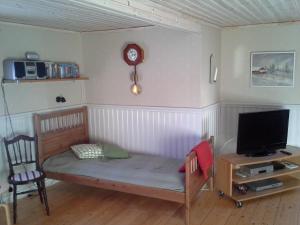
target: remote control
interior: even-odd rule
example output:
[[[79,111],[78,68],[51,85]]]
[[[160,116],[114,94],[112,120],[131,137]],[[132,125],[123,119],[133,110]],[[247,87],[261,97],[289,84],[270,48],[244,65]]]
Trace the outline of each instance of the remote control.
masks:
[[[282,150],[280,152],[287,155],[292,155],[292,153]]]
[[[241,171],[236,171],[236,173],[235,174],[240,177],[244,178],[248,177],[247,174],[246,174]]]
[[[291,162],[286,161],[282,161],[284,162],[280,162],[287,168],[290,169],[294,169],[300,167],[298,165]]]

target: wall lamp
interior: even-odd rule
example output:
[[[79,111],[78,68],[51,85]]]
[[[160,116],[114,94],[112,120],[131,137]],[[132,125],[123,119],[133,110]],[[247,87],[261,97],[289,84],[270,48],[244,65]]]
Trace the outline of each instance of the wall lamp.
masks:
[[[216,66],[214,54],[211,54],[210,57],[210,65],[209,76],[209,80],[210,84],[215,84],[217,82],[218,74],[218,67]]]

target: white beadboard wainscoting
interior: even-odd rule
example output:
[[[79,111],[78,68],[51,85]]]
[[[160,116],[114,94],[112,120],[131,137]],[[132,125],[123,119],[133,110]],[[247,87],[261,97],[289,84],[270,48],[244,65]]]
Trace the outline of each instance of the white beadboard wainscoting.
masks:
[[[220,116],[221,114],[220,121],[220,131],[221,129],[219,140],[224,143],[229,142],[233,139],[236,139],[237,133],[238,121],[238,117],[239,113],[264,111],[280,109],[289,109],[290,111],[289,121],[288,142],[289,145],[300,146],[300,105],[253,105],[241,104],[221,103],[220,105],[221,111]],[[236,150],[234,145],[229,145],[231,149],[225,148],[226,152],[235,152]]]
[[[92,105],[88,105],[89,111],[89,126],[90,138],[92,142],[108,142],[117,144],[126,149],[136,152],[140,152],[159,155],[176,158],[183,158],[190,149],[202,140],[212,135],[217,136],[219,132],[219,125],[220,111],[219,104],[216,104],[198,109],[192,108],[177,108],[130,106],[100,105]]]
[[[209,106],[198,109],[180,108],[148,107],[96,105],[88,105],[89,111],[89,115],[90,137],[92,142],[103,141],[114,143],[132,151],[149,153],[179,158],[183,158],[190,149],[202,139],[209,137],[211,135],[217,136],[219,132],[218,128],[220,113],[219,104]],[[32,117],[33,113],[37,113],[83,106],[78,104],[77,106],[68,107],[57,109],[57,108],[32,112],[11,115],[14,132],[20,134],[34,135],[33,121]],[[0,116],[0,178],[0,182],[7,180],[7,161],[3,142],[3,138],[11,136],[11,131],[8,117],[4,116]]]
[[[48,111],[65,109],[83,106],[84,105],[75,105],[71,106],[58,108],[55,108],[33,112],[29,112],[12,115],[11,114],[11,119],[13,127],[14,132],[16,135],[21,134],[32,136],[34,135],[33,114],[36,113],[48,112]],[[8,170],[8,161],[7,163],[5,148],[3,140],[4,137],[9,138],[12,136],[12,132],[10,127],[9,120],[8,116],[0,116],[0,185],[2,182],[2,184],[7,182]],[[56,182],[52,180],[47,180],[46,183],[48,186]],[[19,191],[25,190],[28,186],[24,185]],[[18,197],[24,197],[25,195],[21,196]]]
[[[226,141],[236,137],[237,132],[238,114],[242,112],[246,112],[263,111],[282,108],[286,109],[290,109],[290,116],[288,142],[291,145],[300,146],[300,105],[285,105],[279,106],[235,104],[223,103],[200,108],[177,108],[155,107],[131,106],[99,105],[88,104],[89,118],[89,126],[90,138],[92,142],[109,142],[117,144],[124,148],[132,151],[160,155],[177,158],[183,158],[190,149],[200,141],[212,135],[216,137],[217,141],[217,152],[226,153],[226,149],[221,148]],[[33,112],[14,115],[12,115],[12,121],[14,130],[16,134],[23,134],[34,135],[32,116]],[[1,140],[0,163],[0,183],[6,181],[8,172],[4,146]],[[3,116],[0,119],[0,139],[11,135],[8,119]],[[229,151],[234,152],[235,148],[230,148]]]
[[[101,141],[114,143],[132,151],[160,155],[177,158],[183,158],[188,151],[201,140],[206,138],[212,135],[217,136],[219,132],[219,125],[220,111],[219,104],[209,106],[197,109],[181,108],[148,107],[126,106],[92,105],[88,105],[89,113],[90,138],[92,142],[96,142]],[[12,136],[8,117],[0,116],[0,123],[0,183],[6,182],[8,174],[8,168],[3,140],[4,137]],[[34,135],[33,121],[32,117],[33,113],[37,113],[61,109],[50,109],[36,112],[23,113],[11,116],[14,132],[18,134]],[[53,180],[48,180],[48,185],[53,184]],[[65,108],[81,107],[80,105]]]
[[[290,118],[289,127],[288,144],[300,146],[300,119],[300,105],[256,105],[220,103],[205,107],[199,108],[177,108],[155,107],[131,106],[99,105],[88,104],[89,115],[90,138],[92,142],[96,142],[101,141],[114,143],[132,151],[161,155],[178,158],[183,158],[190,149],[201,140],[213,135],[217,138],[219,147],[228,140],[236,137],[237,132],[238,114],[242,112],[246,112],[263,111],[283,108],[290,109]],[[12,121],[15,133],[34,135],[32,116],[33,112],[12,115]],[[9,126],[8,118],[0,115],[0,140],[4,137],[10,136],[11,132]],[[0,162],[0,181],[2,180],[6,161],[3,142],[1,141]],[[50,109],[38,112],[42,112],[59,109]],[[80,107],[80,105],[72,107]]]

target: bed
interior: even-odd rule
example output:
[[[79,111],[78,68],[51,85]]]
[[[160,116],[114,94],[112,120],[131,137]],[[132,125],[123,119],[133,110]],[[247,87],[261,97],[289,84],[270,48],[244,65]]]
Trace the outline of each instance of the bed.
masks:
[[[34,121],[35,133],[38,138],[39,162],[42,166],[48,178],[53,179],[106,189],[118,191],[180,203],[185,206],[185,224],[190,225],[190,209],[193,201],[200,190],[206,182],[212,190],[213,186],[212,168],[209,172],[209,179],[205,180],[201,174],[196,155],[193,151],[187,155],[185,161],[185,174],[179,173],[178,169],[182,163],[182,160],[170,159],[157,156],[138,153],[131,153],[130,159],[110,160],[108,161],[95,159],[83,160],[78,160],[70,150],[70,146],[83,143],[89,143],[88,122],[88,116],[87,107],[77,108],[37,114],[34,115]],[[213,145],[213,137],[210,137],[210,144]],[[105,171],[100,174],[99,171]]]

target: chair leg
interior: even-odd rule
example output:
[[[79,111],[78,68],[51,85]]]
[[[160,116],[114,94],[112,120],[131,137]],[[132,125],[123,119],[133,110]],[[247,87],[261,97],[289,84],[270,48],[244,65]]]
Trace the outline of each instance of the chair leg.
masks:
[[[48,217],[50,214],[50,212],[48,204],[46,189],[45,185],[45,181],[43,180],[41,181],[42,189],[43,197],[46,210]]]
[[[41,185],[42,184],[38,181],[36,182],[38,189],[38,191],[41,203],[43,203],[43,197],[42,190],[43,192]]]
[[[0,207],[4,208],[5,212],[6,220],[7,225],[11,225],[10,216],[9,209],[8,205],[4,204],[0,204]]]
[[[13,220],[14,224],[16,224],[17,216],[17,185],[13,185]]]

